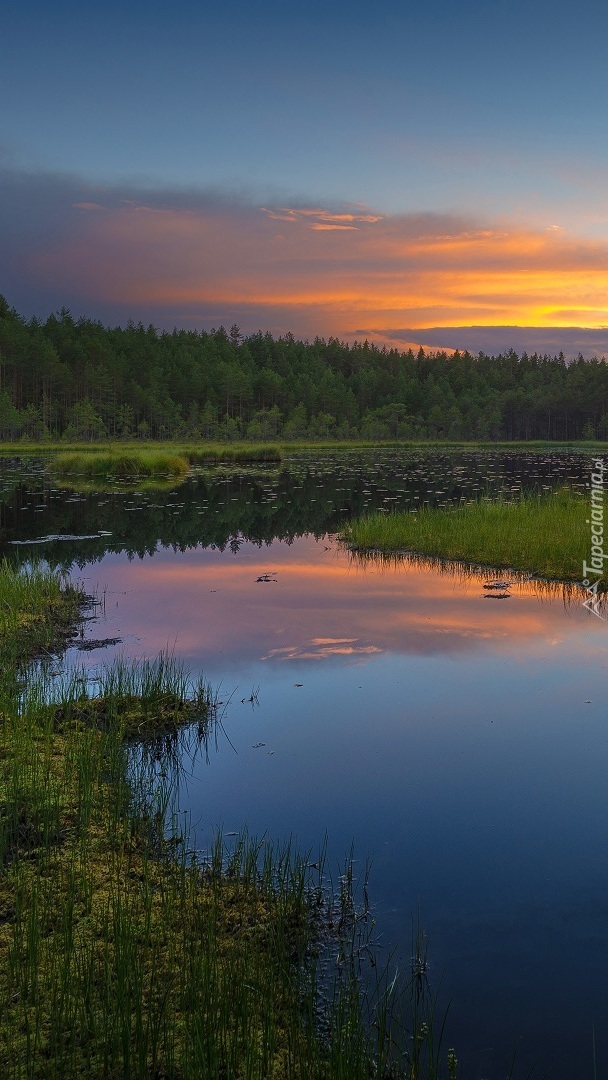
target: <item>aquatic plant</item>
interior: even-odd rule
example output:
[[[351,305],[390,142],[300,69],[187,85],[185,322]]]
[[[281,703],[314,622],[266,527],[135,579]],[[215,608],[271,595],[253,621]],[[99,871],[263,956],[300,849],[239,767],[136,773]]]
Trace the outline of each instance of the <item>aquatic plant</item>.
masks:
[[[484,499],[446,508],[421,508],[418,512],[372,513],[349,523],[343,531],[343,540],[356,551],[384,553],[408,552],[500,568],[510,568],[553,580],[581,581],[583,560],[589,553],[588,529],[585,524],[588,507],[582,495],[565,489],[548,495],[536,496],[525,495],[512,501],[501,498],[492,501]]]
[[[240,463],[252,462],[261,463],[278,463],[281,459],[281,449],[275,445],[245,444],[203,444],[192,447],[170,446],[163,448],[141,448],[129,449],[116,447],[106,451],[95,449],[57,453],[51,460],[51,469],[56,476],[100,481],[107,478],[132,480],[136,478],[179,479],[186,477],[191,464]]]
[[[183,477],[188,473],[189,465],[185,457],[179,454],[158,449],[154,450],[115,450],[107,452],[98,451],[58,453],[52,460],[52,470],[60,476],[113,477],[162,476]]]
[[[81,607],[86,599],[82,592],[68,583],[62,574],[52,572],[35,561],[19,568],[4,558],[0,563],[0,673],[6,679],[32,657],[39,656],[61,647],[73,629]]]

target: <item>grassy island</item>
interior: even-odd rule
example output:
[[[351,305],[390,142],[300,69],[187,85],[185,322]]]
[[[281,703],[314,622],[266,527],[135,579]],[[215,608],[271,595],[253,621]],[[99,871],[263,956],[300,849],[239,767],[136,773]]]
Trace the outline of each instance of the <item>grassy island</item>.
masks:
[[[244,443],[232,445],[213,444],[182,447],[169,445],[149,448],[125,447],[115,445],[107,449],[93,447],[56,453],[51,462],[51,469],[58,477],[113,478],[123,478],[150,477],[183,479],[188,473],[191,465],[200,465],[222,463],[236,464],[255,463],[279,463],[282,455],[279,446],[263,444],[254,445]]]
[[[189,464],[185,457],[176,453],[168,452],[161,449],[136,451],[115,449],[109,451],[67,452],[56,454],[51,463],[52,470],[57,476],[64,477],[76,476],[90,478],[104,478],[108,476],[118,478],[149,477],[163,477],[182,478],[189,472]]]
[[[447,508],[422,508],[418,512],[372,513],[350,523],[344,534],[344,540],[356,551],[384,554],[409,553],[503,569],[508,568],[551,580],[573,582],[581,580],[583,560],[589,555],[588,505],[582,496],[567,489],[544,496],[525,496],[515,501],[497,500],[481,500]]]

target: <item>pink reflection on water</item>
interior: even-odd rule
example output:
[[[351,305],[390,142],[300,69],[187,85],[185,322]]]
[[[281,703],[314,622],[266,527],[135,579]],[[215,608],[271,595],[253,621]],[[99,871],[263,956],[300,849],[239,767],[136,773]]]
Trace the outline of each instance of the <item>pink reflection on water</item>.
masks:
[[[290,544],[275,542],[270,549],[243,543],[238,553],[199,549],[178,554],[165,549],[151,558],[131,562],[120,556],[110,556],[87,572],[87,584],[107,588],[104,633],[139,639],[125,650],[134,655],[152,655],[168,647],[181,656],[201,660],[207,667],[262,660],[272,664],[294,659],[351,663],[369,662],[384,652],[423,654],[513,651],[524,643],[528,652],[568,644],[568,648],[594,649],[594,627],[576,599],[566,609],[560,596],[539,595],[539,587],[531,581],[512,585],[509,600],[490,599],[482,589],[485,579],[417,567],[405,561],[393,566],[354,563],[344,550],[307,537]],[[99,636],[101,626],[92,624],[90,636]],[[257,580],[271,573],[277,580]]]

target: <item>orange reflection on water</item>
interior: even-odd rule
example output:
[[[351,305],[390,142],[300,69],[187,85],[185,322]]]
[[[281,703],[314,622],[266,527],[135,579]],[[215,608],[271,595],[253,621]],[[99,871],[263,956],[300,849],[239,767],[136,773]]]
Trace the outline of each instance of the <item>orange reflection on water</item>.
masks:
[[[238,553],[197,550],[174,556],[164,551],[139,563],[116,563],[112,568],[110,589],[118,594],[122,633],[147,634],[143,643],[148,654],[176,642],[182,655],[264,660],[271,664],[293,659],[368,662],[385,652],[428,654],[482,651],[507,653],[525,644],[528,653],[568,643],[569,656],[578,639],[588,654],[596,628],[576,598],[565,608],[559,593],[552,597],[539,595],[539,586],[531,581],[513,584],[510,599],[499,600],[483,591],[484,579],[415,566],[406,560],[395,566],[355,563],[345,551],[305,538],[290,545],[275,543],[270,551],[244,544]],[[258,581],[262,575],[270,575],[274,580]],[[129,599],[119,597],[124,589]]]

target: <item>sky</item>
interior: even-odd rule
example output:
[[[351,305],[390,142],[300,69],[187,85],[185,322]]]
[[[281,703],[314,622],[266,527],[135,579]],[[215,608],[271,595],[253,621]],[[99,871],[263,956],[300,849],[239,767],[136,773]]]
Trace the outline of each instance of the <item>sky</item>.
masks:
[[[0,13],[2,115],[0,119],[0,291],[22,315],[43,317],[61,308],[111,324],[142,320],[163,329],[240,325],[241,331],[374,340],[388,345],[553,352],[608,356],[608,8],[595,0],[567,6],[538,0],[435,0],[402,2],[222,3],[151,0],[98,5],[22,1]]]

